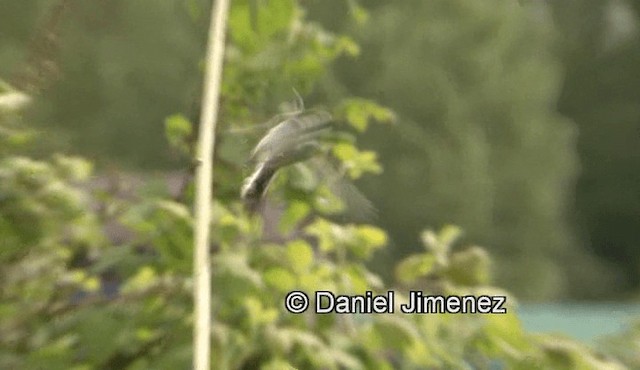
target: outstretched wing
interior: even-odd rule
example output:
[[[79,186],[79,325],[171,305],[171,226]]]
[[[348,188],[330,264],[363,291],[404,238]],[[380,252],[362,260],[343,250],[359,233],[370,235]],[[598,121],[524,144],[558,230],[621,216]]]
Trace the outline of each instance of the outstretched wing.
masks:
[[[345,208],[343,213],[345,217],[351,221],[362,222],[371,222],[377,218],[377,210],[369,199],[355,186],[353,182],[338,171],[330,161],[325,158],[316,158],[311,162],[314,169],[318,172],[330,191],[342,201]]]
[[[330,126],[331,116],[325,112],[313,112],[299,115],[288,118],[268,131],[266,135],[258,142],[252,153],[251,159],[256,163],[265,162],[271,162],[280,167],[294,163],[308,158],[309,153],[309,148],[313,146],[320,137],[330,131]]]

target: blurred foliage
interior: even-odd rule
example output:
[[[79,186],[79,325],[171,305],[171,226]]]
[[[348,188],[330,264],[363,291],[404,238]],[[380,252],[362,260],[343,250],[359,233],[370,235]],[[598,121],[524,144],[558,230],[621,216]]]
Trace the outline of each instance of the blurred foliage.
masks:
[[[489,246],[498,259],[498,279],[526,299],[618,297],[640,285],[638,252],[638,168],[634,79],[616,76],[635,76],[637,45],[636,2],[629,0],[542,2],[534,1],[474,3],[466,0],[419,2],[312,0],[295,9],[285,0],[266,6],[267,0],[233,1],[230,41],[224,75],[222,120],[235,134],[222,133],[216,156],[225,164],[217,171],[235,179],[216,184],[224,197],[234,195],[255,130],[243,125],[268,120],[297,88],[311,105],[328,104],[337,118],[350,122],[356,132],[364,132],[373,119],[398,123],[391,127],[374,127],[364,135],[363,146],[375,148],[385,173],[359,184],[380,210],[380,224],[389,231],[393,247],[373,260],[377,270],[389,279],[387,261],[395,261],[417,248],[417,235],[424,225],[436,227],[450,223],[462,225],[468,238]],[[27,115],[34,128],[48,131],[50,139],[31,150],[41,156],[53,151],[80,153],[94,161],[98,167],[115,166],[143,170],[189,166],[189,145],[197,133],[183,133],[184,123],[198,119],[201,61],[205,43],[209,1],[197,0],[83,2],[70,0],[25,0],[20,2],[0,1],[0,13],[13,15],[0,24],[0,73],[23,91],[38,95]],[[170,139],[184,142],[169,151],[164,149],[164,127],[170,123]],[[357,161],[368,161],[372,154],[362,151]],[[374,101],[385,102],[393,111],[375,105]],[[305,21],[288,22],[293,17],[305,17]],[[354,34],[356,42],[340,33]],[[337,68],[326,68],[335,59]]]
[[[621,333],[609,337],[603,338],[600,342],[601,346],[609,353],[619,359],[631,369],[635,369],[640,368],[640,321],[636,321]]]
[[[58,156],[49,161],[39,161],[5,152],[0,163],[0,222],[3,243],[0,256],[0,368],[42,369],[165,369],[188,368],[191,360],[190,315],[192,220],[188,208],[160,194],[142,193],[133,200],[93,194],[83,184],[91,174],[91,164],[81,159]],[[553,337],[537,338],[523,331],[513,311],[515,307],[512,296],[506,315],[340,315],[288,314],[282,307],[283,296],[293,288],[309,292],[322,289],[351,295],[370,290],[381,293],[390,288],[364,266],[373,253],[387,244],[386,232],[370,225],[338,224],[320,216],[303,226],[303,235],[277,244],[265,243],[260,219],[247,216],[236,201],[226,205],[214,202],[213,244],[216,248],[213,260],[214,346],[213,367],[217,369],[249,369],[316,368],[341,369],[446,368],[524,368],[622,369],[614,360],[602,360],[582,345]],[[396,270],[403,287],[441,295],[508,295],[505,291],[489,286],[490,262],[487,254],[480,246],[456,251],[454,247],[461,231],[449,226],[438,233],[426,231],[422,235],[425,250],[402,261]],[[132,234],[123,244],[111,245],[110,234],[103,228],[113,219],[128,227]],[[0,128],[16,116],[3,114]],[[287,208],[300,207],[294,201]]]
[[[333,207],[326,207],[328,191],[311,167],[299,165],[281,174],[269,194],[284,209],[276,237],[266,232],[268,219],[246,215],[237,199],[243,162],[259,122],[274,113],[269,109],[294,87],[312,96],[330,63],[340,56],[355,55],[359,47],[350,39],[326,31],[306,18],[303,9],[295,0],[244,1],[233,2],[230,30],[231,41],[223,89],[223,127],[218,148],[212,240],[213,260],[213,369],[347,369],[498,368],[621,369],[634,364],[634,358],[617,346],[606,358],[584,345],[560,337],[530,335],[521,328],[513,295],[491,285],[493,260],[485,249],[475,246],[460,248],[461,230],[452,226],[420,233],[420,250],[400,260],[395,270],[397,284],[388,284],[367,268],[367,263],[390,243],[386,231],[373,225],[338,222]],[[43,146],[56,130],[32,131],[27,122],[44,118],[42,109],[69,109],[72,103],[87,109],[78,122],[112,122],[108,137],[123,129],[128,137],[111,150],[125,149],[144,157],[155,139],[149,128],[156,125],[158,137],[171,143],[174,153],[189,168],[195,131],[187,104],[176,104],[169,95],[182,96],[184,86],[201,78],[196,66],[178,62],[182,50],[203,46],[175,41],[186,35],[166,27],[153,28],[155,17],[198,26],[207,13],[204,1],[191,0],[183,2],[66,2],[75,22],[69,24],[61,43],[76,41],[84,62],[60,51],[60,69],[87,71],[87,85],[65,76],[58,86],[31,96],[3,83],[0,94],[0,369],[179,369],[191,367],[192,216],[188,172],[179,194],[150,182],[131,190],[102,185],[105,175],[92,173],[93,161],[44,151]],[[283,308],[284,295],[293,288],[305,291],[327,290],[342,294],[383,293],[391,289],[416,290],[443,295],[507,295],[507,315],[339,315],[289,314]],[[367,99],[351,98],[331,106],[346,132],[375,130],[374,121],[392,122],[396,116],[389,110]],[[356,135],[346,134],[334,143],[331,158],[351,179],[383,170],[375,152],[358,148]],[[166,71],[179,70],[170,77],[143,60],[155,56],[166,63]],[[144,95],[149,101],[147,114],[138,117],[131,105]],[[48,96],[62,86],[87,101],[68,101],[70,95]],[[354,21],[363,22],[368,13],[351,1]],[[83,25],[100,35],[98,43],[90,43]],[[96,5],[113,16],[97,23]],[[145,31],[155,35],[158,43],[143,43]],[[149,23],[131,21],[141,14],[149,17]],[[42,159],[30,154],[37,143]],[[174,54],[166,53],[169,44],[179,48]],[[147,88],[154,91],[154,97],[140,93]],[[115,55],[127,61],[121,65],[112,59]],[[122,50],[115,54],[107,53],[108,47]],[[175,86],[161,84],[173,79]],[[139,68],[142,74],[128,74]]]

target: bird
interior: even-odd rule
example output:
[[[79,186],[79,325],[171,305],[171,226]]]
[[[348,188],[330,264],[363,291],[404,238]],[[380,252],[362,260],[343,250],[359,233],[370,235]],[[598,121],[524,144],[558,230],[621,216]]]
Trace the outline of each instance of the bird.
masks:
[[[307,112],[299,111],[291,114],[267,132],[265,136],[259,141],[251,153],[250,162],[254,163],[254,168],[252,172],[244,181],[241,190],[241,197],[247,210],[253,213],[257,210],[278,170],[287,166],[307,160],[318,154],[322,151],[322,138],[332,131],[331,122],[332,116],[326,111],[315,111]]]
[[[260,207],[264,199],[270,184],[279,170],[288,166],[307,161],[328,187],[332,194],[336,196],[341,200],[347,211],[343,215],[357,221],[370,221],[377,217],[377,211],[368,198],[361,193],[352,182],[345,178],[345,169],[338,170],[327,159],[317,158],[322,153],[327,153],[327,146],[330,142],[350,135],[344,132],[335,132],[331,114],[323,110],[305,110],[304,102],[298,91],[294,87],[293,92],[296,98],[288,107],[294,107],[292,111],[274,116],[266,125],[274,125],[258,142],[251,153],[249,161],[254,164],[254,168],[250,175],[246,177],[241,188],[240,194],[246,210],[254,214]]]

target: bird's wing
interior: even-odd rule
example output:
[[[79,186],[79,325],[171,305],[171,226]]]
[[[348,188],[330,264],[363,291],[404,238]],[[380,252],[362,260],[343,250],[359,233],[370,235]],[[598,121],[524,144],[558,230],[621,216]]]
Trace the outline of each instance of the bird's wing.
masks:
[[[258,162],[266,161],[281,157],[295,157],[300,148],[318,138],[330,129],[331,116],[325,112],[313,112],[292,117],[285,120],[268,131],[266,135],[258,142],[252,153],[252,160]],[[293,162],[298,160],[295,158],[288,158]]]
[[[344,213],[346,217],[354,221],[361,222],[369,222],[377,219],[377,210],[369,199],[347,178],[336,169],[327,159],[318,158],[311,161],[313,166],[319,174],[328,187],[330,191],[342,201],[345,207]]]

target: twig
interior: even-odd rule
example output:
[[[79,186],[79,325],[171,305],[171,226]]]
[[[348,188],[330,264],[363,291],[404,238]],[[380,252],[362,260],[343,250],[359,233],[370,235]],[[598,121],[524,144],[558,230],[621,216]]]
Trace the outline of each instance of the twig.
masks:
[[[212,9],[206,58],[204,89],[201,108],[199,137],[196,158],[199,165],[196,171],[195,197],[194,274],[194,356],[193,360],[194,370],[210,370],[211,300],[211,281],[209,241],[211,210],[213,167],[212,169],[215,138],[215,131],[217,120],[225,41],[225,31],[229,4],[229,0],[216,0]]]

